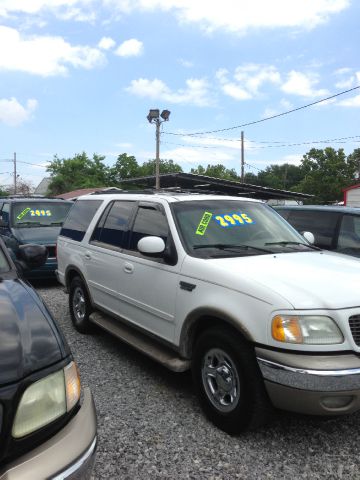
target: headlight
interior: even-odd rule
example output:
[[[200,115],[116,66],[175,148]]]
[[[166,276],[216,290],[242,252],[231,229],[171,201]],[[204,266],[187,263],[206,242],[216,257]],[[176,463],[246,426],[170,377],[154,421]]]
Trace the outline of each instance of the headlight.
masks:
[[[18,407],[12,431],[13,438],[20,438],[37,430],[52,422],[71,410],[78,401],[80,397],[80,380],[75,362],[71,362],[67,367],[40,380],[29,386],[24,393]]]
[[[272,320],[272,337],[276,340],[281,342],[301,344],[318,345],[338,344],[343,343],[344,339],[340,330],[334,321],[330,317],[311,315],[313,316],[283,315],[276,315]]]

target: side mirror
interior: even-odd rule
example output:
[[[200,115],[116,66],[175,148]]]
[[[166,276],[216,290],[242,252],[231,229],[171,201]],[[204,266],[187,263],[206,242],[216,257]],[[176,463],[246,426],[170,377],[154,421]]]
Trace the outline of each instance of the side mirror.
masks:
[[[165,249],[165,243],[162,238],[154,236],[148,236],[143,238],[138,242],[137,247],[140,252],[146,255],[153,255],[163,253]]]
[[[20,260],[21,264],[24,263],[27,268],[31,270],[32,269],[38,268],[45,264],[48,257],[48,251],[46,247],[42,245],[25,244],[27,245],[20,245],[17,254],[18,259]]]
[[[313,234],[313,233],[306,231],[304,232],[302,232],[302,236],[311,244],[314,244],[315,242],[315,238]]]

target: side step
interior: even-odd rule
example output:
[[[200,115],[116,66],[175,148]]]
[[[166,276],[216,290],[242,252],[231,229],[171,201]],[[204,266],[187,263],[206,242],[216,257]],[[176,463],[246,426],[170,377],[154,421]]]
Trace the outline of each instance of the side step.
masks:
[[[148,336],[124,324],[119,320],[117,320],[101,312],[96,311],[90,315],[90,320],[97,325],[149,357],[158,362],[167,368],[175,372],[184,372],[190,368],[190,361],[178,357],[175,352]]]

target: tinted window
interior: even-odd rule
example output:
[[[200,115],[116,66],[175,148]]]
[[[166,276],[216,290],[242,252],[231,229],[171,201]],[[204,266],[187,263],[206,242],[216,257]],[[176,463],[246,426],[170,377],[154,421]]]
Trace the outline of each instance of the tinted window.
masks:
[[[301,210],[297,211],[291,211],[287,219],[290,224],[301,233],[305,231],[309,231],[313,233],[315,237],[315,245],[328,249],[332,247],[334,242],[335,232],[339,215],[338,213],[325,211],[310,211]]]
[[[1,213],[1,217],[4,222],[8,224],[9,222],[9,214],[10,208],[9,203],[4,203]]]
[[[78,200],[73,206],[70,211],[67,217],[61,230],[60,235],[65,236],[77,241],[81,241],[83,238],[89,225],[95,214],[102,202],[102,200]]]
[[[118,201],[113,203],[110,209],[106,209],[98,225],[95,230],[93,239],[107,244],[121,248],[126,248],[128,243],[128,228],[129,220],[132,214],[135,202]]]
[[[130,246],[130,250],[137,251],[137,245],[139,240],[144,237],[149,236],[156,236],[161,237],[164,241],[166,243],[168,235],[168,226],[166,218],[162,212],[152,207],[139,207],[131,236]]]
[[[351,255],[360,256],[360,216],[348,215],[344,215],[342,219],[341,225],[339,233],[337,249],[339,252]]]

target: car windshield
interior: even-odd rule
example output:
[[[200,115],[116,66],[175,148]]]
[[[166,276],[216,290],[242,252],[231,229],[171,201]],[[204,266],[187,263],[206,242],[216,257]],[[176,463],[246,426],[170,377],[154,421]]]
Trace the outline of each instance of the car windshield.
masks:
[[[0,247],[0,274],[6,272],[8,272],[10,269],[9,264],[2,250],[1,245]]]
[[[182,241],[188,253],[194,256],[205,258],[209,258],[229,256],[243,256],[295,251],[308,251],[314,248],[271,208],[262,203],[247,201],[209,199],[205,200],[178,202],[172,206]]]
[[[57,226],[61,226],[65,219],[69,210],[73,203],[61,202],[49,202],[43,201],[35,202],[31,202],[21,202],[13,204],[12,217],[14,227]]]

